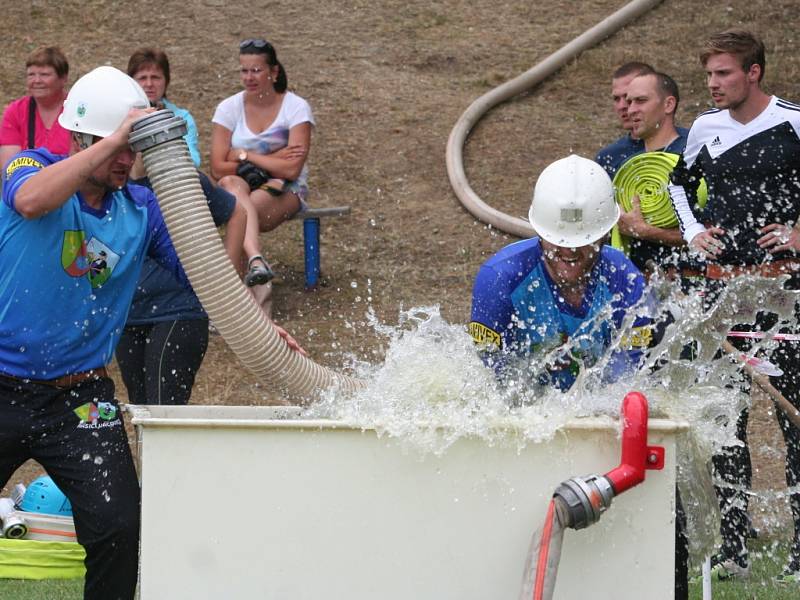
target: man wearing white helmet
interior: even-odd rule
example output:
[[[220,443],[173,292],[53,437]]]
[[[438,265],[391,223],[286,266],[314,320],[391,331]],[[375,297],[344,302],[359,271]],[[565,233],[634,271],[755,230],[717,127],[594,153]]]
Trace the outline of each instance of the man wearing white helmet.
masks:
[[[536,383],[566,390],[572,386],[580,369],[591,366],[606,352],[628,309],[635,306],[642,298],[645,282],[641,272],[620,252],[601,243],[620,216],[610,178],[596,162],[574,155],[551,163],[543,172],[536,183],[529,219],[539,236],[504,247],[481,267],[474,283],[470,333],[483,349],[485,359],[503,378],[532,372]],[[652,337],[647,318],[637,318],[627,343],[613,353],[603,378],[610,381],[637,367]],[[513,369],[520,357],[526,358],[522,373]]]
[[[78,539],[86,551],[85,600],[133,599],[137,577],[139,515],[139,487],[119,408],[114,397],[114,384],[105,371],[124,325],[145,254],[153,257],[185,281],[153,192],[145,188],[126,184],[134,156],[127,142],[131,124],[147,113],[148,97],[130,77],[112,67],[100,67],[78,80],[68,94],[59,123],[72,133],[70,156],[56,156],[43,149],[23,151],[5,166],[0,220],[0,476],[3,483],[29,457],[40,462],[72,503]]]
[[[502,249],[482,265],[474,283],[470,333],[480,348],[485,362],[494,368],[501,379],[517,379],[517,383],[556,387],[564,392],[574,385],[580,369],[590,367],[607,352],[627,313],[644,303],[645,280],[643,275],[623,253],[602,243],[620,216],[610,178],[598,163],[572,154],[547,166],[536,183],[528,219],[539,236],[512,244]],[[603,372],[604,382],[614,381],[638,368],[645,351],[653,341],[650,318],[634,315],[632,328],[613,352]],[[675,596],[682,599],[688,595],[683,516],[680,510],[677,516],[676,545]]]

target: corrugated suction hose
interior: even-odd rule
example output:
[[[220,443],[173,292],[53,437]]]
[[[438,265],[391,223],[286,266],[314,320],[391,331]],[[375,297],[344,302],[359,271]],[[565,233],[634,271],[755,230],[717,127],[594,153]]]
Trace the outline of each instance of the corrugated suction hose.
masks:
[[[660,4],[664,0],[631,0],[626,5],[555,52],[524,73],[496,87],[474,101],[460,117],[450,134],[446,149],[446,167],[452,188],[462,205],[476,218],[500,230],[518,237],[527,238],[537,234],[527,220],[508,215],[486,204],[471,187],[467,179],[463,162],[463,147],[470,131],[491,108],[537,85],[584,51],[598,44],[628,23]]]
[[[320,390],[334,386],[348,392],[364,386],[362,381],[333,371],[290,349],[255,302],[243,284],[228,257],[207,206],[197,173],[183,137],[187,131],[185,122],[168,110],[160,110],[137,121],[132,128],[130,143],[134,151],[142,152],[145,169],[158,199],[167,227],[180,260],[197,296],[217,329],[241,362],[267,385],[273,386],[283,393],[309,401]]]

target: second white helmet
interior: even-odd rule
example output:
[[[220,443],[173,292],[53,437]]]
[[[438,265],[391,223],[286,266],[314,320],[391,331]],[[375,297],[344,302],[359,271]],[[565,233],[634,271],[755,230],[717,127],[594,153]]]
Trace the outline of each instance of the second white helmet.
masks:
[[[64,129],[106,138],[120,126],[132,108],[149,108],[149,100],[140,85],[125,73],[113,67],[101,66],[79,78],[71,88],[64,103],[64,110],[57,120]]]
[[[611,180],[603,168],[594,161],[573,154],[565,158],[557,160],[546,167],[537,180],[529,213],[529,221],[538,235],[552,244],[563,247],[581,247],[598,241],[610,231],[619,218],[620,211],[615,199]]]

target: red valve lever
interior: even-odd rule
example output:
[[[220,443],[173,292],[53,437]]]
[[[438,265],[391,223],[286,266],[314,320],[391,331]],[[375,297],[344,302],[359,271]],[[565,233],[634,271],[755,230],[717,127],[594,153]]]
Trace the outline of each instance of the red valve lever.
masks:
[[[616,496],[643,481],[645,477],[645,469],[661,470],[664,465],[664,448],[660,446],[647,446],[648,418],[648,404],[644,395],[639,392],[629,392],[624,398],[622,406],[623,427],[622,436],[622,453],[620,465],[607,473],[605,477],[610,481]]]

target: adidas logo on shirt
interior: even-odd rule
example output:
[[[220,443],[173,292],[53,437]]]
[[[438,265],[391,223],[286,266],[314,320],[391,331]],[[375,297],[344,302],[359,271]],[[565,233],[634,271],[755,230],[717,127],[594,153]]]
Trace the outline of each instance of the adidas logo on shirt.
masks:
[[[722,143],[719,137],[720,136],[715,136],[715,137],[712,142],[711,141],[710,147],[713,147],[722,145]]]

